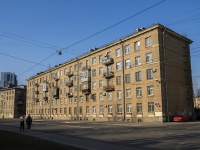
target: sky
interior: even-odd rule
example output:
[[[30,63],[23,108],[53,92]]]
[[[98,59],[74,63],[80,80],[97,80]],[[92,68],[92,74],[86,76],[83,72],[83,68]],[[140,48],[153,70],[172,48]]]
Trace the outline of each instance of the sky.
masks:
[[[0,72],[12,72],[16,74],[18,79],[18,84],[26,84],[26,79],[38,73],[56,65],[61,64],[71,59],[79,56],[87,52],[91,49],[96,47],[100,47],[135,32],[136,28],[144,27],[148,27],[158,23],[162,24],[180,34],[185,36],[193,41],[190,47],[191,49],[191,53],[192,75],[196,85],[200,86],[200,28],[200,0],[122,0],[38,0],[0,0]],[[62,51],[62,55],[58,55],[58,51]]]

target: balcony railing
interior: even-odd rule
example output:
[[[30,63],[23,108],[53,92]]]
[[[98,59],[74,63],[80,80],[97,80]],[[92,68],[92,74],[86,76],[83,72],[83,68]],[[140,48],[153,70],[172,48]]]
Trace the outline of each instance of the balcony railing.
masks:
[[[48,101],[48,97],[44,97],[42,98],[46,101]]]
[[[65,85],[65,86],[72,87],[73,85],[73,81],[68,81],[70,82],[66,82]]]
[[[104,86],[103,89],[103,90],[107,92],[114,91],[115,90],[114,85],[106,85],[108,86]]]
[[[81,77],[81,82],[91,82],[91,77]]]
[[[58,99],[59,99],[59,88],[54,88],[53,91],[53,98]]]
[[[82,93],[86,95],[89,95],[91,93],[91,89],[89,88],[85,89],[82,89]]]
[[[107,66],[114,63],[114,62],[113,58],[108,58],[103,60],[103,64]]]
[[[39,102],[39,99],[37,98],[34,100],[37,102]]]
[[[35,83],[35,86],[38,87],[40,85],[37,83]]]
[[[105,72],[107,73],[103,73],[103,75],[106,79],[110,79],[110,78],[114,77],[114,72]]]
[[[71,71],[70,71],[66,73],[66,76],[70,77],[74,75],[75,74]]]

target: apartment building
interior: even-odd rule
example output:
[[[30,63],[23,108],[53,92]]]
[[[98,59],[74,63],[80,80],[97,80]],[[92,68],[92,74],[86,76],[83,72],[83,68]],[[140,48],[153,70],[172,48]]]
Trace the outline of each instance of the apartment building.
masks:
[[[26,115],[26,86],[16,86],[18,87],[8,88],[4,88],[0,89],[0,117],[3,118],[18,118],[22,115]]]
[[[193,97],[191,73],[190,48],[191,40],[167,28],[160,24],[156,24],[148,28],[140,28],[134,33],[102,47],[91,49],[88,53],[66,62],[48,70],[37,74],[27,79],[27,114],[31,114],[35,118],[45,118],[73,120],[108,121],[127,121],[136,122],[140,121],[149,122],[157,122],[170,121],[173,116],[179,114],[186,114],[190,116],[194,116],[193,103]]]

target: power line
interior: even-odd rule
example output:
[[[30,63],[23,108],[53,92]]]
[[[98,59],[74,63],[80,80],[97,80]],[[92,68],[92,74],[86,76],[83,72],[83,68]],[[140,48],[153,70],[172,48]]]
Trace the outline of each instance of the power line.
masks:
[[[84,38],[81,40],[70,45],[66,47],[61,49],[63,51],[64,50],[68,50],[68,48],[78,44],[97,35],[110,29],[128,20],[146,11],[164,2],[166,0],[163,0],[159,2],[149,7],[148,7],[145,9],[133,15],[129,16],[129,17],[122,20],[117,23],[114,24],[108,27],[93,34],[85,38]]]
[[[0,54],[5,56],[17,59],[27,62],[35,64],[38,64],[38,63],[27,60],[26,60],[22,58],[17,57],[6,54],[0,52]],[[49,67],[41,64],[40,64],[39,65],[46,67]]]

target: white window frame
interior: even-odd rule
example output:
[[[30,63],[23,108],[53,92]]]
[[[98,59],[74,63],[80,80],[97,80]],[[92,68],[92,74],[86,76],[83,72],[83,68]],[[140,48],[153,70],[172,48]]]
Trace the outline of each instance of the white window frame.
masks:
[[[86,114],[89,114],[89,106],[86,106]]]
[[[104,106],[102,105],[100,105],[100,114],[104,114]]]
[[[100,67],[99,70],[99,75],[103,75],[103,67]]]
[[[146,38],[145,39],[145,46],[147,47],[152,46],[152,40],[151,36]]]
[[[83,103],[83,96],[80,96],[80,102]]]
[[[141,64],[141,57],[140,56],[136,56],[135,59],[135,66],[140,66]]]
[[[153,70],[151,69],[147,69],[146,74],[147,72],[147,80],[153,79]]]
[[[113,109],[112,105],[108,105],[108,113],[112,114],[110,113],[112,113],[112,109]]]
[[[146,63],[149,63],[153,61],[152,57],[152,53],[150,52],[151,53],[147,53],[146,56]]]
[[[99,98],[100,102],[102,100],[104,100],[103,93],[101,93],[99,94]]]
[[[134,43],[134,50],[137,50],[135,51],[140,50],[140,41],[138,41]]]
[[[121,56],[121,52],[120,48],[117,48],[116,51],[116,57],[117,57]]]
[[[107,96],[108,100],[111,100],[112,98],[112,92],[107,92]]]
[[[149,85],[151,86],[147,86],[147,92],[148,96],[154,95],[154,92],[153,85]]]
[[[131,89],[126,89],[126,98],[131,98]]]
[[[92,84],[92,89],[96,89],[96,81],[93,81]]]
[[[121,90],[117,90],[117,99],[122,99],[122,91]]]
[[[141,81],[141,77],[142,79],[141,75],[141,71],[135,73],[136,77],[136,81]]]
[[[141,87],[137,87],[136,90],[136,97],[141,97],[142,95],[142,88]]]
[[[125,48],[125,54],[129,54],[130,52],[130,45],[126,45]]]
[[[155,111],[154,106],[154,102],[148,102],[148,111],[149,113],[153,113]]]
[[[130,68],[131,67],[130,60],[129,59],[125,61],[125,64],[126,68]]]
[[[130,104],[126,104],[126,112],[128,113],[132,113],[132,104],[128,103]]]
[[[93,114],[96,114],[96,106],[93,106]]]
[[[102,88],[103,86],[103,80],[99,80],[99,88]]]
[[[122,70],[121,69],[121,62],[117,62],[116,65],[116,71]]]
[[[92,64],[95,65],[96,63],[96,57],[92,58]]]

